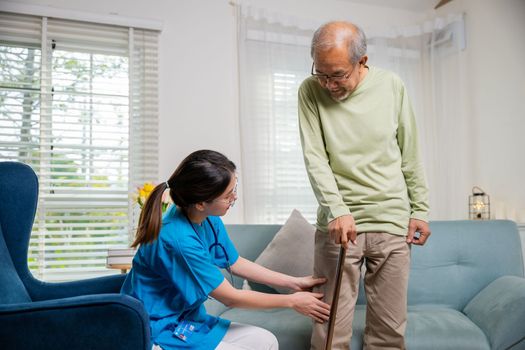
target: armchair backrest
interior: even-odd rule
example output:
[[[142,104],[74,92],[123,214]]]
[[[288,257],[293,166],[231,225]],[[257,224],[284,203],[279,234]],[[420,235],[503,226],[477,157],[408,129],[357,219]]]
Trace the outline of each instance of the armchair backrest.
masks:
[[[29,302],[30,298],[26,290],[15,269],[5,242],[1,225],[0,226],[0,304],[11,304],[25,302]]]
[[[38,183],[36,175],[30,167],[22,163],[10,162],[0,162],[0,285],[0,303],[7,304],[30,301],[30,297],[23,283],[24,279],[32,278],[27,265],[28,246],[37,205],[38,191]]]

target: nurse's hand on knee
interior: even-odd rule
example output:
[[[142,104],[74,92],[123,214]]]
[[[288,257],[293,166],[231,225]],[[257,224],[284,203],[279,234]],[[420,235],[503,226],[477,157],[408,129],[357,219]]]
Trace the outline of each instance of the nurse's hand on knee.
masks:
[[[293,277],[292,282],[291,289],[294,291],[311,291],[313,287],[324,284],[327,280],[327,279],[323,277],[317,278],[312,277],[314,276],[307,276],[303,277]]]
[[[330,311],[330,306],[322,301],[323,293],[297,292],[289,296],[291,299],[293,309],[298,312],[306,316],[310,317],[317,322],[322,323],[329,319]]]

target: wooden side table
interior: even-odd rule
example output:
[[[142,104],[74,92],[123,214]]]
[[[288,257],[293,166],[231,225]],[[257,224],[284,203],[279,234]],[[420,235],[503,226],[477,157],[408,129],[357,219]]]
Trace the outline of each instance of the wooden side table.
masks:
[[[131,264],[107,264],[106,267],[110,269],[120,269],[120,270],[122,274],[126,274],[131,268]]]

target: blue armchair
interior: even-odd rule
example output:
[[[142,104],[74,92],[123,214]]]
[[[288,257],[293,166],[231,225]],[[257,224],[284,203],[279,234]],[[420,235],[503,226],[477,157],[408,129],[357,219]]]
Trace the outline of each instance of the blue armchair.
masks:
[[[139,301],[119,293],[124,277],[123,275],[104,277],[64,283],[47,283],[35,279],[29,271],[27,263],[28,246],[37,204],[38,190],[38,179],[30,167],[21,163],[0,161],[0,349],[66,349],[70,350],[75,349],[151,349],[149,323],[147,314]]]

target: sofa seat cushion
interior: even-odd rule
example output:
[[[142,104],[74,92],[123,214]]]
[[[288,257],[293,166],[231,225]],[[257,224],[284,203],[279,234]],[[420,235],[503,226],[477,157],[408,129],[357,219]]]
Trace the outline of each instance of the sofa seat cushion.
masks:
[[[469,318],[459,311],[449,308],[431,305],[427,306],[409,306],[408,319],[406,334],[406,349],[429,350],[490,350],[490,345],[483,331],[472,322]],[[292,349],[296,350],[309,349],[312,322],[308,318],[288,309],[261,310],[229,309],[220,315],[223,318],[236,322],[249,324],[261,327],[270,331],[278,338],[281,349]],[[366,305],[357,305],[355,311],[351,349],[362,349],[365,324]]]
[[[418,306],[409,306],[408,311],[408,319],[405,339],[407,349],[428,350],[436,349],[443,350],[449,349],[452,350],[490,350],[490,345],[484,332],[465,315],[457,310],[445,307],[430,305],[428,306],[420,305]],[[354,334],[352,341],[352,349],[361,349],[365,325],[365,318],[366,306],[362,305],[357,305],[356,307],[353,326]]]
[[[229,309],[219,316],[235,322],[258,326],[268,330],[276,336],[279,342],[279,348],[293,350],[310,349],[311,326],[312,322],[308,317],[301,315],[290,309],[253,310],[241,309]]]

